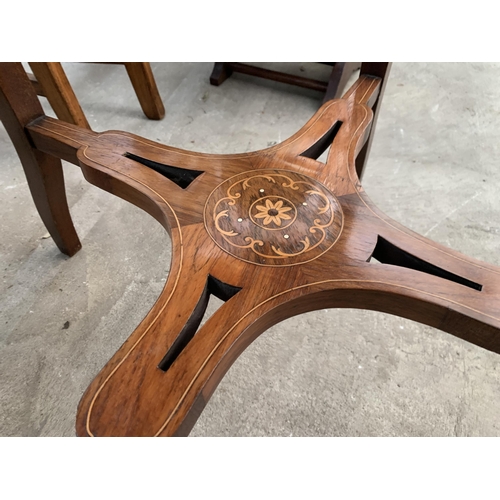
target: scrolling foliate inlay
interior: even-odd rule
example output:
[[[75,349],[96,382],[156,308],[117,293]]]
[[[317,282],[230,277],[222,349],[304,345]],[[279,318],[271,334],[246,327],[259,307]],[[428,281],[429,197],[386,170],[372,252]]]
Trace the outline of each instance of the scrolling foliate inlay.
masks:
[[[339,202],[333,194],[322,184],[307,176],[286,170],[259,170],[241,173],[221,183],[210,195],[205,206],[205,227],[212,238],[220,248],[239,259],[260,265],[277,266],[290,266],[310,261],[320,256],[335,244],[342,230],[343,216]]]

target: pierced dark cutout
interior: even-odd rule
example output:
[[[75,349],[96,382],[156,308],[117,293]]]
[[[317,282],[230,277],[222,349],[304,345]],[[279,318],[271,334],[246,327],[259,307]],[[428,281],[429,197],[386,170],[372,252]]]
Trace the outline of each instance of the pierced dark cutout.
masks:
[[[150,160],[144,158],[128,152],[124,154],[124,156],[152,169],[169,179],[183,189],[186,189],[197,177],[203,173],[203,171],[191,170],[181,168],[163,164]]]
[[[196,333],[203,318],[209,302],[210,296],[212,295],[225,302],[231,298],[242,289],[225,283],[209,275],[203,292],[192,314],[167,353],[157,367],[163,371],[167,371]]]
[[[469,280],[438,267],[410,254],[394,245],[380,236],[378,236],[377,242],[369,262],[372,258],[383,264],[388,264],[408,268],[442,278],[479,291],[482,291],[482,285]]]
[[[299,155],[305,157],[310,158],[316,160],[324,153],[333,142],[342,124],[342,121],[336,121],[333,125],[321,138],[305,151]]]

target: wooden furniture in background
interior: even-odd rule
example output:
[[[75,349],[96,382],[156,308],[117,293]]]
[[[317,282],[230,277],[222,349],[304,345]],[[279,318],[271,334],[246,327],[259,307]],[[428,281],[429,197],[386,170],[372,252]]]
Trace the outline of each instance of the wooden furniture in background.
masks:
[[[37,94],[46,97],[58,118],[64,121],[90,129],[88,122],[69,82],[60,62],[31,62],[29,64],[33,72],[29,76]],[[161,120],[165,114],[165,110],[149,63],[139,62],[127,62],[125,63],[115,63],[124,65],[129,76],[144,114],[151,120]]]
[[[215,62],[213,70],[210,79],[211,84],[217,86],[221,85],[233,72],[237,72],[253,76],[316,90],[325,94],[323,99],[323,103],[331,99],[340,98],[348,81],[352,74],[360,68],[361,63],[335,62],[337,63],[322,63],[333,67],[329,80],[326,82],[262,68],[247,64],[236,62]]]
[[[173,259],[165,288],[147,316],[89,386],[79,405],[76,428],[80,436],[167,436],[188,434],[217,385],[236,358],[263,331],[282,320],[301,313],[331,307],[371,309],[405,317],[442,330],[496,353],[500,353],[500,268],[467,257],[411,231],[383,214],[365,194],[356,172],[356,158],[369,140],[374,105],[379,101],[388,64],[372,63],[362,65],[360,77],[342,99],[328,101],[293,137],[262,151],[230,155],[209,155],[172,148],[128,133],[115,131],[98,133],[45,116],[21,64],[1,63],[0,68],[0,116],[18,152],[42,216],[60,249],[71,255],[80,247],[64,198],[59,157],[80,167],[87,181],[142,208],[161,223],[171,236]],[[210,294],[219,297],[225,303],[199,328]],[[329,147],[326,163],[316,160]]]

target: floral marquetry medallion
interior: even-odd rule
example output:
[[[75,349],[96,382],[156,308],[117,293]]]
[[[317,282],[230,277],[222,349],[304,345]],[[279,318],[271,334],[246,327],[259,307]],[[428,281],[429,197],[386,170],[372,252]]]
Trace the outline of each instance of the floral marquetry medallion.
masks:
[[[260,265],[277,266],[289,266],[314,260],[334,245],[341,233],[343,222],[343,215],[338,199],[324,186],[310,177],[286,170],[254,170],[237,175],[223,182],[212,192],[207,201],[204,214],[206,229],[217,245],[230,254],[242,260]]]

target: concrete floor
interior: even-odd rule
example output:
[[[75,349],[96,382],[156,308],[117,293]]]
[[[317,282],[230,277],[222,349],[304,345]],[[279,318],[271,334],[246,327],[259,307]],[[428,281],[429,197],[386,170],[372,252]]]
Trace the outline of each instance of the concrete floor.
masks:
[[[77,403],[88,384],[144,316],[160,292],[169,269],[170,241],[162,228],[141,210],[86,183],[77,167],[65,165],[68,201],[84,249],[70,259],[59,253],[37,215],[18,159],[3,126],[0,130],[0,198],[2,206],[0,250],[0,436],[73,436]],[[322,310],[293,318],[269,330],[253,343],[228,372],[191,433],[200,436],[500,436],[500,371],[496,355],[429,327],[381,313],[351,310]],[[393,64],[364,184],[373,201],[393,218],[420,233],[471,256],[500,266],[500,64]],[[167,113],[160,123],[144,118],[123,67],[110,65],[66,64],[67,74],[94,130],[122,129],[181,148],[214,153],[231,153],[255,150],[279,142],[294,133],[318,108],[321,96],[314,92],[236,74],[219,88],[208,85],[211,63],[163,63],[152,65]],[[291,65],[301,74],[324,79],[329,70],[316,64]]]

